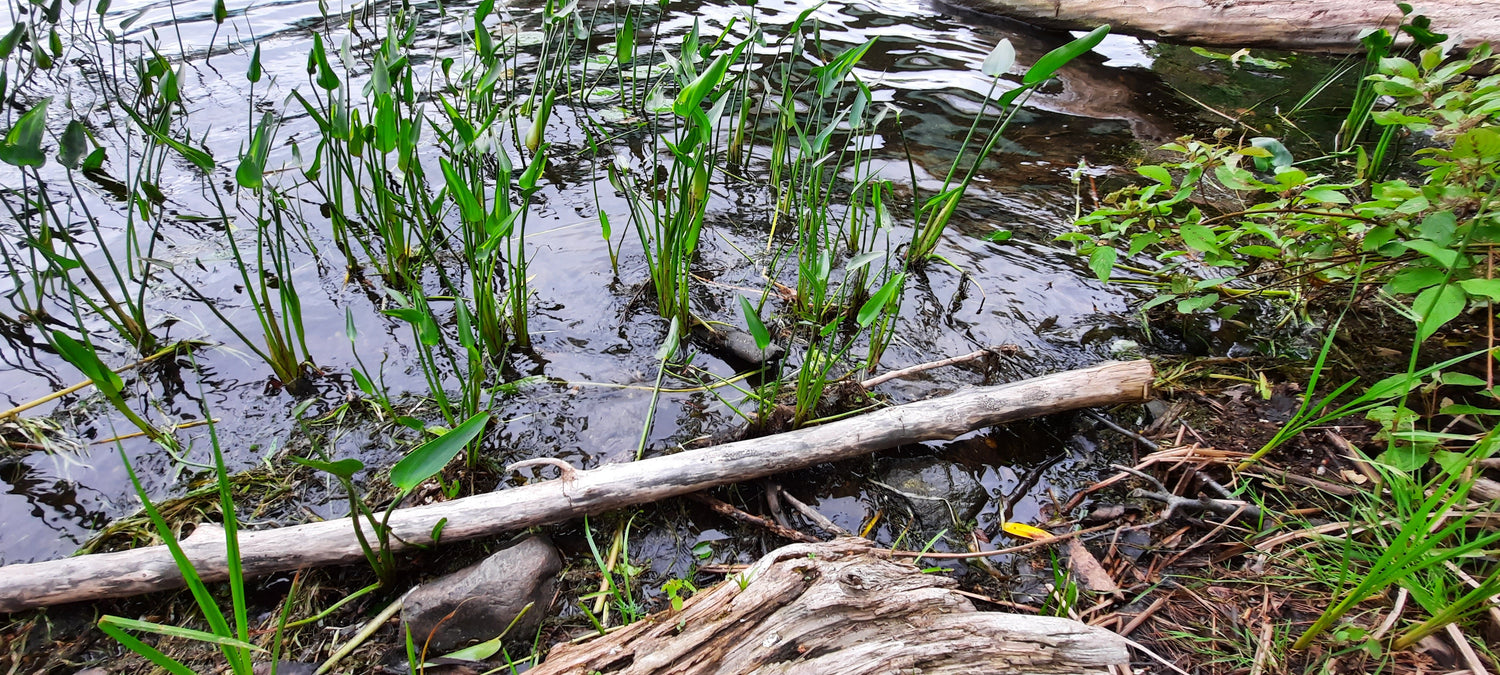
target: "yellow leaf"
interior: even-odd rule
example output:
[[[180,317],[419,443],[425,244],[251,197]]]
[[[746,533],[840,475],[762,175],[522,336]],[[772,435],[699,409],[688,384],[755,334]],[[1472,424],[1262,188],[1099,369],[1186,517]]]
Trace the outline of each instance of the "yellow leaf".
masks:
[[[1038,540],[1053,538],[1053,536],[1050,532],[1030,525],[1014,522],[1008,522],[1003,524],[1002,529],[1007,533],[1014,537]]]

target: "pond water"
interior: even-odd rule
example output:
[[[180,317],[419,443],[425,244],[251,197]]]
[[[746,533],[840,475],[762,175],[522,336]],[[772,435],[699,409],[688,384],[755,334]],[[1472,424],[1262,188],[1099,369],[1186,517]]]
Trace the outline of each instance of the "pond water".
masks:
[[[98,171],[66,172],[55,159],[26,177],[13,166],[0,167],[4,253],[13,263],[0,285],[9,301],[0,311],[0,409],[20,405],[85,379],[45,339],[50,331],[87,329],[106,364],[118,368],[142,356],[78,296],[102,297],[76,269],[77,294],[51,281],[37,302],[48,314],[44,330],[25,308],[39,282],[25,271],[47,266],[34,252],[39,193],[78,244],[77,256],[111,286],[109,267],[134,246],[138,267],[122,296],[137,294],[158,344],[200,339],[207,344],[123,373],[125,403],[159,425],[212,417],[231,470],[289,471],[286,451],[306,452],[292,415],[322,416],[362,395],[350,372],[358,367],[382,382],[398,413],[442,426],[410,325],[386,313],[396,302],[363,253],[339,251],[327,203],[306,175],[321,133],[319,123],[291,94],[321,94],[308,71],[314,34],[322,34],[332,68],[355,87],[372,77],[368,59],[394,14],[411,20],[410,67],[419,86],[471,60],[472,3],[349,6],[299,0],[229,5],[219,25],[211,3],[116,0],[100,20],[92,3],[60,7],[65,51],[50,70],[31,72],[18,60],[30,43],[8,60],[6,129],[48,95],[49,155],[71,119],[82,120],[107,158]],[[1130,285],[1103,285],[1056,235],[1066,231],[1093,177],[1108,175],[1135,153],[1204,123],[1151,69],[1159,47],[1114,35],[1032,96],[974,179],[935,250],[942,259],[910,273],[881,371],[1009,343],[1017,353],[990,369],[948,368],[878,387],[893,402],[1097,363],[1123,338],[1139,338]],[[487,385],[543,376],[484,397],[495,419],[482,450],[498,463],[553,456],[585,468],[633,458],[652,405],[661,346],[670,324],[656,312],[644,253],[631,224],[631,201],[607,177],[610,163],[640,162],[652,150],[631,110],[612,118],[614,91],[558,98],[546,128],[549,161],[526,210],[530,346],[488,363]],[[860,140],[899,214],[937,192],[992,84],[978,66],[1002,38],[1016,46],[1016,64],[999,89],[1015,87],[1026,64],[1072,38],[919,2],[835,0],[810,10],[806,66],[875,39],[852,73],[870,87],[873,105],[900,109]],[[138,510],[117,444],[155,499],[180,496],[205,475],[142,436],[109,442],[136,429],[91,387],[24,411],[23,418],[55,427],[38,436],[7,428],[10,445],[0,463],[0,565],[66,557],[114,519]],[[1000,517],[1033,523],[1041,506],[1093,480],[1107,460],[1069,418],[988,431],[887,456],[942,459],[989,493],[977,525],[995,536]],[[256,342],[262,331],[227,237],[253,253],[256,197],[235,183],[236,166],[264,112],[279,124],[266,161],[266,182],[284,193],[293,233],[284,241],[285,265],[270,287],[292,284],[300,301],[306,351],[318,370],[294,396],[225,321]],[[762,271],[784,246],[770,230],[777,211],[762,176],[770,139],[756,135],[743,168],[752,180],[713,177],[694,263],[693,312],[707,319],[744,327],[737,296],[757,300],[768,283]],[[730,408],[743,394],[727,390],[662,392],[645,444],[649,456],[744,423]],[[142,125],[123,113],[144,98],[135,60],[155,49],[174,70],[180,96],[169,133],[217,160],[209,173],[162,145],[144,155]],[[751,7],[718,1],[635,6],[639,43],[674,53],[696,25],[706,45],[727,26],[739,37]],[[384,470],[422,436],[365,407],[351,407],[320,428],[331,454]],[[850,529],[861,529],[893,497],[867,481],[885,469],[873,461],[850,473],[802,472],[796,493]],[[485,26],[517,50],[510,64],[521,72],[545,60],[545,9],[527,0],[496,8]],[[609,60],[624,5],[577,6],[565,71]],[[305,473],[274,509],[245,516],[255,525],[341,516],[345,504],[324,481]],[[682,557],[727,524],[705,515],[642,545],[642,556]],[[778,36],[808,4],[761,0],[752,9],[765,34]],[[420,160],[437,183],[441,106],[429,97]],[[430,267],[416,275],[445,331],[453,328],[452,301]],[[209,432],[202,426],[177,431],[187,463],[211,462]],[[742,368],[689,341],[694,367],[727,379]],[[892,248],[910,240],[914,219],[907,214],[872,241]],[[889,518],[872,531],[885,542],[902,535],[901,519]],[[264,78],[252,85],[245,77],[257,47]],[[612,240],[601,237],[600,212],[613,222]],[[695,383],[668,375],[665,386],[689,390]],[[444,388],[458,390],[456,373],[441,372]],[[771,301],[762,316],[790,315]],[[1069,177],[1085,159],[1081,189]],[[793,340],[791,370],[804,357]],[[23,17],[0,18],[1,33]],[[777,273],[795,287],[795,270]]]

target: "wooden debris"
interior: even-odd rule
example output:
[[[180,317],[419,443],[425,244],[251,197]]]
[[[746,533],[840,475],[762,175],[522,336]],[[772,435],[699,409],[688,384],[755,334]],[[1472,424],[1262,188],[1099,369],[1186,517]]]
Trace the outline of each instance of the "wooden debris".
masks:
[[[987,426],[1082,408],[1146,401],[1154,371],[1147,360],[1111,363],[995,386],[973,388],[946,396],[893,407],[865,415],[783,434],[575,472],[571,479],[554,480],[443,502],[400,509],[389,517],[393,545],[398,551],[414,545],[433,545],[438,523],[443,544],[571,519],[858,456],[911,443],[953,438]],[[13,612],[39,606],[125,596],[180,587],[183,579],[165,545],[0,567],[0,612]],[[365,559],[351,518],[239,534],[243,573],[247,577],[310,567],[356,562]],[[221,581],[228,575],[223,535],[188,537],[183,548],[204,581]]]
[[[544,663],[528,672],[534,675],[554,675],[566,673],[720,675],[787,673],[851,675],[918,672],[930,675],[969,673],[1105,673],[1110,665],[1128,664],[1127,642],[1110,632],[1067,619],[977,611],[969,599],[952,589],[956,581],[896,562],[865,539],[843,538],[823,544],[794,544],[772,552],[741,575],[691,597],[680,612],[663,612],[589,643],[555,646]]]

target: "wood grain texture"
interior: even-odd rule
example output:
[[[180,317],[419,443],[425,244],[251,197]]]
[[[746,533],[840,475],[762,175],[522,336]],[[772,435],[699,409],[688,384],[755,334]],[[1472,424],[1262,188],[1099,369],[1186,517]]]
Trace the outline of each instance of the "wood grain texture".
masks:
[[[1114,362],[996,386],[969,389],[939,398],[896,406],[854,418],[783,434],[580,471],[572,482],[557,480],[396,511],[389,522],[398,540],[426,545],[437,522],[446,519],[441,541],[459,541],[566,520],[848,458],[911,443],[951,438],[988,426],[1075,409],[1145,401],[1154,374],[1149,361]],[[41,606],[131,595],[182,587],[183,579],[164,545],[57,560],[0,567],[0,613]],[[246,576],[360,561],[364,559],[350,518],[239,533],[242,566]],[[182,545],[199,573],[206,581],[224,580],[228,570],[222,534],[188,536]]]
[[[1117,32],[1172,42],[1216,46],[1251,46],[1344,52],[1358,51],[1361,31],[1378,28],[1394,30],[1402,18],[1394,2],[1372,0],[941,0],[955,6],[1054,28],[1086,30],[1107,22]],[[1434,31],[1451,35],[1460,46],[1472,47],[1483,41],[1500,42],[1500,3],[1493,0],[1420,0],[1412,2],[1416,13],[1430,17]]]
[[[1129,663],[1125,642],[1109,631],[1066,619],[977,611],[969,600],[951,589],[957,582],[942,575],[924,574],[909,564],[895,562],[865,539],[843,538],[827,543],[790,545],[772,552],[743,573],[689,599],[680,612],[665,611],[588,643],[557,645],[532,675],[554,675],[595,672],[611,675],[751,675],[791,673],[821,675],[1024,673],[1103,673],[1108,665]]]

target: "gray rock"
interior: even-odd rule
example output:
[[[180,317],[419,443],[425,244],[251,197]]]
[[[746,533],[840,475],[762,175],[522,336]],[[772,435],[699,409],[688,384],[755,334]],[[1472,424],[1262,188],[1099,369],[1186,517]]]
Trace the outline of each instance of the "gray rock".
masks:
[[[511,638],[529,639],[545,616],[554,594],[557,574],[563,567],[561,556],[546,537],[532,536],[492,555],[484,561],[419,586],[404,598],[402,618],[417,645],[429,640],[429,653],[442,654],[473,642],[493,639],[502,632],[528,603],[536,603],[507,635]]]
[[[972,519],[977,516],[988,500],[988,492],[972,475],[959,465],[936,458],[916,458],[912,459],[893,459],[882,462],[879,481],[909,503],[914,513],[925,527],[949,527]]]

